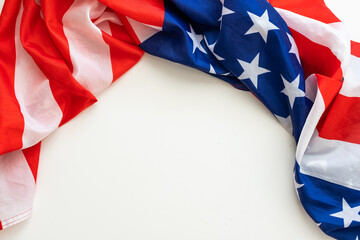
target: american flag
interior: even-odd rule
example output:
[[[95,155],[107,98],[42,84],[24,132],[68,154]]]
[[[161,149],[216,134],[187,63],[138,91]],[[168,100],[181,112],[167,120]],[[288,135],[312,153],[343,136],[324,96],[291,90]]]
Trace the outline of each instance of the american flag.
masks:
[[[360,179],[357,173],[360,151],[358,100],[359,94],[360,44],[350,41],[344,26],[321,0],[241,0],[192,1],[182,0],[163,1],[157,0],[124,0],[120,2],[106,0],[20,1],[6,1],[0,19],[0,78],[0,111],[0,172],[7,173],[0,175],[0,229],[6,228],[27,218],[31,212],[41,141],[60,126],[69,121],[84,109],[96,102],[96,96],[135,64],[145,52],[200,70],[227,82],[239,89],[249,91],[267,107],[287,130],[292,133],[297,143],[294,176],[295,187],[301,202],[307,212],[325,233],[337,239],[356,239],[360,232]]]

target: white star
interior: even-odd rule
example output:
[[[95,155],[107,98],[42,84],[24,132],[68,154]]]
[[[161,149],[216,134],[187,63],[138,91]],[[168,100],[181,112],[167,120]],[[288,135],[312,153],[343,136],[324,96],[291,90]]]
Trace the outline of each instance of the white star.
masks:
[[[186,32],[191,39],[193,43],[193,55],[197,47],[202,53],[203,51],[206,55],[206,53],[205,49],[202,47],[200,43],[203,39],[203,38],[202,34],[196,34],[191,25],[190,24],[190,28],[191,32]]]
[[[296,181],[295,176],[295,170],[293,173],[293,179],[296,191],[297,196],[299,199],[299,196],[298,189],[304,186],[304,184],[300,184]]]
[[[214,43],[210,45],[205,35],[204,39],[206,44],[212,53],[216,58],[217,59],[220,61],[226,60],[225,59],[221,57],[214,52],[214,48],[216,44],[216,42],[214,42]]]
[[[291,108],[293,108],[294,102],[295,102],[295,98],[300,97],[305,97],[305,92],[300,89],[299,90],[300,80],[300,73],[291,83],[287,80],[281,75],[281,77],[283,81],[285,87],[281,92],[288,96]]]
[[[299,63],[301,64],[301,63],[298,50],[297,46],[292,36],[288,33],[287,34],[287,35],[291,44],[291,50],[290,48],[289,53],[292,53],[296,55],[294,56],[296,56]]]
[[[279,115],[275,115],[275,116],[283,127],[291,134],[292,134],[293,128],[291,118],[291,117],[289,114],[286,118],[278,116]]]
[[[222,13],[218,21],[222,21],[222,18],[223,16],[235,13],[235,12],[229,9],[224,6],[224,0],[220,0],[220,1],[222,5]]]
[[[213,66],[210,64],[210,68],[209,73],[214,74],[219,74],[217,73],[216,72]],[[220,74],[218,75],[226,76],[230,74],[229,72],[225,72],[227,73]]]
[[[342,211],[329,215],[331,216],[339,218],[342,218],[344,221],[344,228],[346,228],[350,226],[350,225],[353,221],[360,222],[360,216],[359,214],[360,210],[360,206],[354,207],[353,208],[349,206],[349,205],[343,197],[342,206],[343,210]]]
[[[253,23],[253,26],[244,34],[246,35],[255,33],[259,33],[265,42],[267,41],[268,31],[273,30],[278,30],[279,28],[269,21],[269,18],[267,10],[265,10],[261,17],[258,16],[250,12],[248,12],[249,15]]]
[[[216,72],[212,65],[210,63],[210,68],[209,73],[214,74],[216,74]]]
[[[254,86],[257,88],[258,82],[258,76],[265,73],[270,72],[268,69],[263,68],[259,66],[259,57],[260,53],[258,53],[254,59],[249,63],[238,59],[239,64],[240,64],[244,71],[242,73],[238,78],[241,80],[248,79],[250,79]]]

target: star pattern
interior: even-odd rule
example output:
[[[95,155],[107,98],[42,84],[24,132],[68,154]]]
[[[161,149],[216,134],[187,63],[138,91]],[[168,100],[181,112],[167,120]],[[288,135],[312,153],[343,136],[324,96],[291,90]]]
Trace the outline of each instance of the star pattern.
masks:
[[[271,30],[279,30],[279,28],[269,21],[269,18],[267,10],[265,10],[265,12],[260,17],[250,12],[248,12],[249,16],[251,19],[253,23],[253,26],[244,34],[246,35],[250,34],[259,33],[265,42],[266,44],[267,40],[268,32]]]
[[[350,226],[350,225],[353,221],[360,222],[360,216],[359,214],[360,210],[360,206],[352,207],[348,204],[346,200],[343,198],[342,202],[342,206],[343,210],[342,211],[329,215],[338,218],[342,218],[344,222],[344,228],[346,228]]]
[[[253,84],[257,89],[258,85],[258,76],[262,74],[270,72],[270,70],[263,68],[259,66],[259,61],[260,53],[258,53],[253,60],[249,63],[238,59],[239,64],[240,64],[244,71],[242,73],[238,78],[241,80],[250,79]]]
[[[289,102],[292,110],[294,106],[295,99],[299,97],[305,97],[305,92],[299,88],[300,84],[300,75],[298,75],[294,80],[290,82],[287,80],[282,76],[281,77],[283,81],[285,87],[281,92],[288,96]]]
[[[288,27],[278,19],[282,19],[265,5],[250,9],[241,0],[238,5],[229,5],[228,0],[219,0],[215,5],[216,9],[209,8],[209,12],[215,12],[219,14],[214,18],[216,24],[210,28],[202,23],[202,19],[211,19],[206,11],[198,20],[195,15],[190,18],[191,23],[186,31],[186,40],[183,45],[181,39],[174,39],[170,46],[165,43],[158,42],[160,38],[150,38],[154,41],[148,44],[150,49],[156,44],[158,50],[169,59],[201,70],[228,82],[237,88],[249,90],[271,110],[283,126],[293,134],[301,133],[304,123],[299,118],[299,113],[305,120],[312,103],[304,95],[309,91],[302,90],[305,85],[305,80],[297,47]],[[297,196],[302,198],[302,201],[306,201],[307,191],[311,191],[312,185],[303,183],[294,177],[294,184]],[[242,18],[246,19],[240,27],[241,31],[235,31],[236,25],[221,26],[232,22],[236,23]],[[280,37],[284,37],[283,42],[270,36],[281,31]],[[174,19],[169,19],[169,23],[163,26],[171,26],[170,31],[174,31]],[[323,228],[328,227],[325,217],[315,219],[322,219]],[[185,49],[188,50],[185,57],[181,57]],[[326,217],[331,218],[331,212],[327,212]],[[289,56],[293,61],[288,62]],[[174,54],[174,47],[178,54]],[[303,101],[299,101],[301,97],[304,97]],[[171,37],[167,35],[164,39]],[[297,120],[292,122],[292,118]],[[304,175],[300,179],[305,179]]]
[[[186,32],[191,39],[193,44],[193,51],[192,53],[194,54],[196,49],[198,49],[202,52],[206,54],[206,52],[204,48],[202,47],[201,42],[203,39],[203,35],[201,34],[196,34],[194,30],[190,24],[190,31],[192,32]]]

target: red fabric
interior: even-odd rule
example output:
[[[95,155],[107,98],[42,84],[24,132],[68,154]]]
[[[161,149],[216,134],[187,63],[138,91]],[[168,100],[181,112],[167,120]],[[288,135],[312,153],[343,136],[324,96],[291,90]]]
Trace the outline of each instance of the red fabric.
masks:
[[[39,143],[29,148],[22,150],[28,164],[31,170],[35,180],[36,182],[37,176],[38,166],[40,153],[41,143],[40,141]]]
[[[162,27],[165,15],[164,0],[123,0],[119,1],[105,0],[100,0],[100,2],[112,9],[119,14],[129,17],[135,20],[146,24],[155,26]]]
[[[295,40],[299,50],[299,54],[306,78],[311,74],[316,73],[319,88],[322,94],[323,100],[324,98],[325,107],[329,106],[340,89],[342,85],[342,77],[343,75],[341,67],[341,63],[336,56],[332,53],[330,49],[314,42],[310,40],[301,34],[291,29],[292,34]]]
[[[360,43],[352,41],[351,42],[351,54],[355,56],[360,58]]]
[[[95,97],[75,80],[72,75],[72,64],[71,64],[69,47],[64,33],[61,19],[73,2],[73,0],[67,0],[59,6],[59,2],[46,0],[42,3],[42,7],[48,11],[44,13],[45,22],[38,17],[40,13],[40,8],[34,1],[27,1],[26,6],[27,10],[24,14],[21,29],[22,34],[21,38],[24,48],[33,56],[34,60],[41,70],[49,80],[51,89],[55,98],[63,113],[63,118],[60,125],[62,125],[74,117],[83,110],[97,101]],[[111,29],[116,38],[104,34],[104,40],[109,44],[111,53],[114,80],[118,78],[135,64],[141,57],[143,52],[129,36],[123,28],[112,25]],[[52,41],[54,36],[55,41]]]
[[[123,26],[121,26],[111,23],[109,23],[112,35],[111,37],[107,34],[103,32],[103,37],[106,43],[109,44],[110,48],[112,67],[114,77],[113,78],[113,82],[117,79],[131,68],[135,63],[139,61],[139,60],[143,54],[143,50],[139,48],[137,42],[133,40]]]
[[[23,47],[32,57],[36,64],[48,79],[52,93],[63,114],[60,125],[64,124],[90,105],[97,101],[93,95],[75,80],[72,74],[73,68],[68,43],[64,33],[62,22],[63,16],[75,0],[54,1],[46,0],[41,1],[43,12],[38,4],[31,0],[23,0],[24,10],[20,27],[21,34],[20,36]],[[15,95],[14,84],[15,62],[15,25],[21,2],[22,1],[6,1],[0,19],[0,44],[4,47],[0,47],[0,54],[8,58],[0,58],[0,107],[1,111],[0,132],[0,154],[20,149],[22,145],[22,136],[24,128],[24,121],[19,104]],[[109,46],[111,55],[113,75],[113,80],[117,79],[135,64],[136,64],[144,53],[137,44],[127,32],[124,27],[109,23],[113,37],[103,32],[103,38]],[[40,142],[34,146],[22,151],[36,180],[40,148]],[[159,18],[156,23],[164,21]]]
[[[45,20],[46,29],[59,52],[60,52],[62,57],[71,73],[73,67],[71,62],[70,53],[67,40],[63,30],[62,18],[66,12],[70,7],[73,4],[74,0],[62,0],[61,2],[57,1],[49,0],[41,0],[42,7],[41,5],[43,15]]]
[[[342,76],[341,69],[341,64],[337,57],[332,53],[330,49],[324,46],[318,44],[310,40],[301,34],[291,29],[291,32],[295,40],[299,50],[299,54],[306,78],[311,74],[314,73],[332,78],[336,78],[340,81]]]
[[[286,0],[269,0],[270,3],[276,8],[282,8],[301,15],[307,17],[326,23],[340,22],[340,21],[328,8],[325,4],[323,0],[290,0],[292,1]]]
[[[24,127],[24,121],[15,95],[14,86],[15,60],[15,42],[14,38],[15,34],[15,24],[18,11],[20,7],[20,1],[6,1],[0,19],[0,23],[7,23],[5,24],[0,24],[0,56],[8,56],[5,58],[0,58],[0,113],[1,117],[0,126],[0,155],[15,150],[22,148],[22,135]]]
[[[40,7],[33,1],[27,1],[23,7],[27,9],[23,14],[21,29],[21,39],[23,46],[27,52],[31,55],[38,66],[44,74],[49,80],[50,86],[54,96],[63,113],[63,118],[61,122],[61,125],[65,123],[77,115],[77,114],[98,100],[86,89],[82,86],[73,78],[72,73],[66,58],[69,57],[69,50],[68,46],[61,45],[62,49],[58,49],[51,39],[46,26],[42,18],[39,18],[40,12]],[[65,50],[64,55],[58,50]],[[46,4],[53,4],[53,2],[49,3],[43,3]],[[65,35],[63,42],[66,41]]]
[[[356,97],[349,97],[338,94],[332,104],[330,109],[326,114],[326,118],[322,122],[322,123],[319,127],[319,136],[323,138],[348,142],[360,144],[360,98]]]
[[[119,15],[119,17],[128,33],[131,37],[137,44],[138,45],[142,44],[141,43],[141,42],[134,31],[130,24],[128,20],[125,16]]]

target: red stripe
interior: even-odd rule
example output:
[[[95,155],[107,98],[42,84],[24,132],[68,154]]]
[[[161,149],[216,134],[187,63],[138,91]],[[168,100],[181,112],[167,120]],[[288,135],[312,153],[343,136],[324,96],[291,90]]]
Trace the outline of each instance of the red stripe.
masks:
[[[340,22],[340,21],[329,9],[326,5],[323,0],[269,0],[270,3],[275,7],[284,9],[301,15],[307,17],[326,23]]]
[[[35,180],[36,182],[37,176],[38,167],[40,152],[41,142],[39,142],[39,143],[29,148],[22,150],[28,164],[31,170]]]
[[[342,86],[341,78],[342,74],[341,69],[339,69],[339,71],[333,78],[325,76],[324,75],[316,74],[318,85],[318,87],[322,95],[323,101],[324,99],[325,108],[328,108],[332,102],[335,98]]]
[[[321,122],[319,122],[318,128],[319,132],[319,136],[323,138],[335,140],[339,140],[353,143],[360,144],[360,98],[356,97],[349,97],[339,94],[335,99],[329,109],[325,114]]]
[[[360,43],[352,41],[351,42],[351,54],[355,56],[360,58]]]
[[[20,1],[6,1],[1,14],[0,19],[0,80],[0,144],[0,155],[15,150],[22,148],[22,135],[24,127],[24,120],[21,112],[20,107],[15,95],[14,84],[15,62],[15,26],[16,20],[20,7]]]
[[[319,133],[328,115],[329,111],[332,111],[332,103],[336,97],[338,93],[341,88],[343,81],[343,73],[341,67],[341,63],[337,57],[332,53],[330,49],[326,47],[316,43],[310,40],[301,34],[291,29],[292,34],[297,45],[299,50],[299,54],[306,78],[311,74],[315,73],[316,75],[318,86],[325,104],[325,112],[319,122],[318,127]]]
[[[124,16],[119,15],[119,17],[121,21],[124,25],[125,28],[133,40],[139,45],[141,44],[141,42],[134,31],[127,18]]]
[[[64,124],[90,105],[96,102],[96,98],[86,89],[77,82],[73,77],[71,71],[73,69],[68,66],[71,64],[70,57],[69,48],[64,34],[59,32],[59,27],[62,26],[59,22],[54,22],[62,18],[58,16],[60,11],[56,7],[60,4],[56,1],[42,1],[43,7],[48,6],[47,11],[44,17],[48,22],[46,27],[44,20],[40,16],[40,7],[32,1],[28,1],[25,7],[28,11],[25,11],[21,27],[21,38],[23,45],[27,52],[31,55],[38,66],[44,74],[49,80],[50,86],[55,99],[64,114],[60,125]],[[47,26],[53,28],[52,32],[58,37],[62,37],[63,39],[58,38],[53,42],[48,30]],[[51,18],[49,20],[46,18],[49,14],[58,17],[57,19]],[[66,0],[65,4],[68,8],[73,1]],[[65,13],[64,7],[60,7],[61,12]],[[55,46],[54,42],[60,44]]]
[[[112,67],[113,75],[113,82],[117,79],[127,71],[139,61],[143,54],[143,50],[138,47],[137,42],[131,38],[129,34],[124,27],[113,23],[109,22],[109,25],[111,30],[112,36],[111,36],[103,32],[103,38],[105,42],[109,45],[110,49]]]
[[[47,30],[52,40],[61,54],[67,65],[71,73],[73,68],[71,61],[70,53],[68,43],[65,35],[63,29],[62,19],[67,10],[68,10],[75,0],[64,0],[60,1],[46,0],[41,0],[42,5],[41,7],[45,22],[46,27],[47,25]]]
[[[164,0],[123,0],[119,1],[105,0],[98,0],[112,9],[116,12],[123,15],[131,18],[139,22],[160,27],[162,27],[165,15]]]
[[[338,72],[341,71],[341,63],[335,55],[331,51],[329,48],[318,44],[310,40],[301,34],[292,29],[291,28],[291,32],[298,47],[300,57],[301,61],[306,77],[313,73],[317,73],[331,78],[335,77],[340,78],[337,80],[341,80],[341,77]]]

